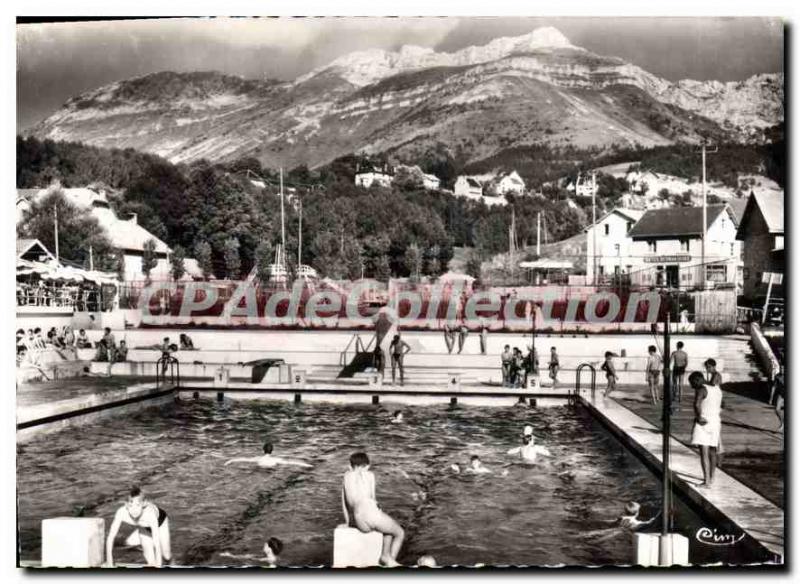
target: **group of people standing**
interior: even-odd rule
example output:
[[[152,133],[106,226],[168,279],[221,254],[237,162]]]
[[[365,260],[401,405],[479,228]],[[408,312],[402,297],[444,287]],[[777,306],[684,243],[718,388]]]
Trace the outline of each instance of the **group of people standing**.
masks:
[[[538,353],[535,348],[528,346],[528,353],[525,357],[518,347],[513,348],[506,344],[501,355],[501,366],[503,387],[526,387],[529,375],[538,375],[540,363]],[[558,383],[557,377],[560,367],[559,358],[555,347],[551,347],[548,370],[554,386]]]
[[[452,326],[448,323],[444,324],[444,336],[445,344],[449,354],[451,354],[456,346],[458,347],[457,353],[461,354],[464,348],[469,331],[466,325],[462,323],[459,327]],[[488,334],[488,328],[484,323],[480,328],[479,332],[480,354],[484,355],[487,354]]]

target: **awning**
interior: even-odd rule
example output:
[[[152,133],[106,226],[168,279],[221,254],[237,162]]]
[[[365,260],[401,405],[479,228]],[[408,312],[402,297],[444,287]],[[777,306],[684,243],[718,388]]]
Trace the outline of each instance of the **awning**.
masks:
[[[527,269],[552,270],[566,270],[573,269],[573,264],[568,261],[564,261],[540,259],[535,261],[528,261],[520,262],[519,267]]]

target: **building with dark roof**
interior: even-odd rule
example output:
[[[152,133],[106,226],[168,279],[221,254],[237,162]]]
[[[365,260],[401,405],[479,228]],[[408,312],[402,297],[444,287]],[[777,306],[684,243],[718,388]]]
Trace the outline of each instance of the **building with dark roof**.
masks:
[[[631,279],[632,283],[647,286],[688,289],[715,287],[741,287],[741,243],[736,240],[737,218],[729,205],[708,205],[706,215],[706,234],[703,242],[703,207],[674,207],[647,211],[628,233],[632,242],[630,246],[631,261],[634,266]]]
[[[766,291],[772,273],[773,284],[779,285],[771,290],[771,294],[782,295],[782,281],[785,268],[784,245],[784,193],[768,192],[755,193],[751,192],[741,218],[736,237],[743,243],[743,292],[745,297],[752,300]]]

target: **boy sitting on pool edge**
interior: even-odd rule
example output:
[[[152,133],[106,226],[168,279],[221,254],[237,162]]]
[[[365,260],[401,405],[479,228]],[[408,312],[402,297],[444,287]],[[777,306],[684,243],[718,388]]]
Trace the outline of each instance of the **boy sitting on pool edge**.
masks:
[[[343,526],[350,527],[352,522],[362,533],[369,533],[375,530],[383,535],[383,539],[380,563],[388,567],[395,567],[401,565],[396,561],[405,536],[403,528],[391,517],[379,508],[375,496],[375,478],[373,473],[369,470],[370,462],[366,452],[356,452],[350,456],[350,469],[343,475],[342,498],[342,508],[345,520]]]

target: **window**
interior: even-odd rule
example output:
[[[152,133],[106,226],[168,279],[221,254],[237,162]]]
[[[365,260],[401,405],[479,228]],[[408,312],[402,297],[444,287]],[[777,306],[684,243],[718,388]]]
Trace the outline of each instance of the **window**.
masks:
[[[784,249],[784,236],[782,235],[776,235],[775,238],[775,242],[774,249]]]
[[[720,283],[727,281],[727,265],[710,265],[706,267],[706,280]]]
[[[604,275],[604,266],[600,265],[602,266],[599,266],[599,273],[600,275]]]
[[[690,242],[688,238],[681,238],[680,241],[680,246],[681,252],[688,253],[689,251],[689,246]]]
[[[620,244],[615,244],[615,252],[618,257],[620,254],[621,248]]]
[[[657,244],[656,240],[650,240],[647,242],[648,248],[648,252],[653,253],[657,252]]]
[[[730,243],[730,255],[733,256],[735,255],[735,245],[734,243]]]
[[[607,237],[610,233],[610,226],[607,222],[604,226],[604,233]]]

